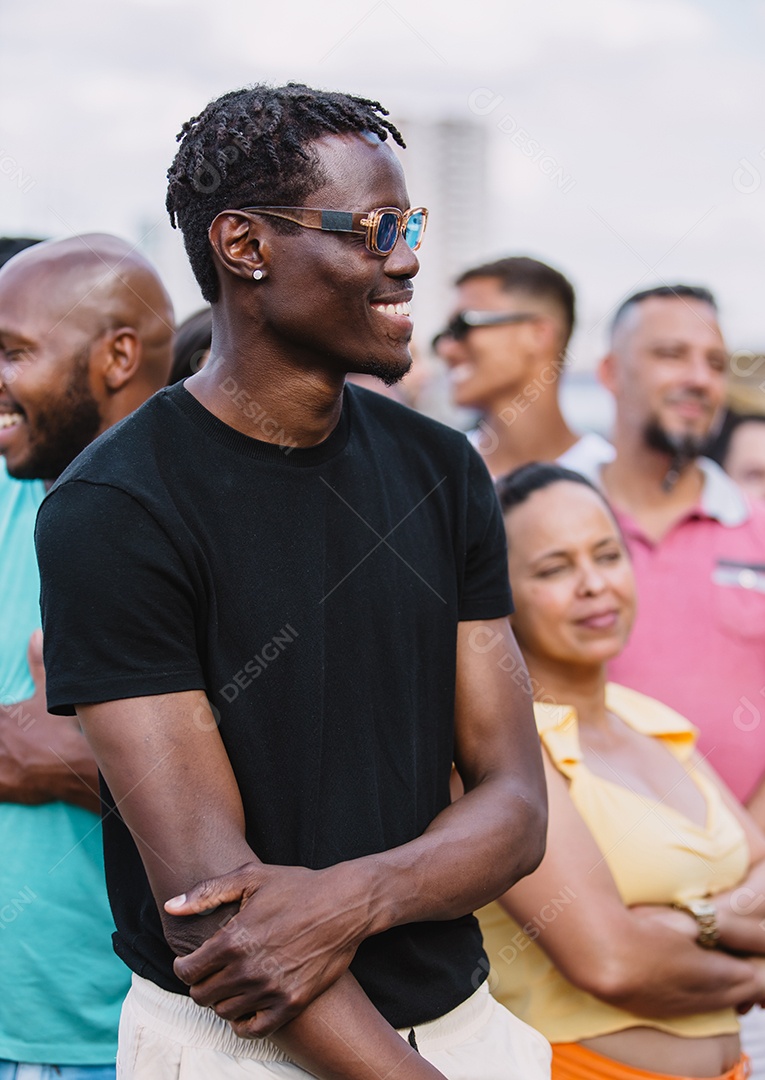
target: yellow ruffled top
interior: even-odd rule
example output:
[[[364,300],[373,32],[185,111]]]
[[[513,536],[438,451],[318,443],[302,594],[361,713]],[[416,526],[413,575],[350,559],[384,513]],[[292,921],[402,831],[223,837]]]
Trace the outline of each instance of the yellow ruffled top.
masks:
[[[673,903],[726,890],[745,878],[749,862],[748,844],[741,826],[725,804],[716,786],[699,769],[689,772],[707,802],[707,821],[700,827],[677,810],[590,772],[582,757],[576,711],[570,707],[536,703],[535,713],[539,735],[556,768],[569,779],[571,800],[591,832],[614,879],[625,905]],[[639,1017],[603,1002],[574,986],[556,969],[536,940],[543,940],[545,926],[577,898],[563,881],[560,890],[523,929],[495,902],[478,913],[492,970],[489,982],[494,995],[516,1015],[541,1032],[553,1043],[574,1042],[637,1026],[647,1026],[684,1037],[702,1037],[737,1032],[739,1023],[733,1008],[673,1019]],[[638,732],[660,740],[680,762],[687,761],[696,742],[696,729],[673,709],[630,689],[610,683],[607,688],[607,708]]]

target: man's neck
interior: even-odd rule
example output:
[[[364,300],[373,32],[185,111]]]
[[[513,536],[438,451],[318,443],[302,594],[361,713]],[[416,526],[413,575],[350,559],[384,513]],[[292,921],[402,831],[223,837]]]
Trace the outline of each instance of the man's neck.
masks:
[[[499,477],[531,461],[554,461],[577,441],[577,437],[569,428],[560,409],[555,386],[542,386],[537,400],[532,400],[521,391],[509,394],[492,402],[490,411],[485,414],[479,425],[478,448],[492,476]]]
[[[342,409],[344,375],[307,366],[299,366],[268,347],[266,341],[258,340],[256,363],[253,358],[252,335],[218,335],[214,333],[210,359],[200,371],[185,382],[185,386],[202,405],[224,423],[248,436],[261,441],[307,448],[318,445],[330,435],[339,421]]]
[[[659,540],[698,504],[703,490],[704,475],[696,461],[689,462],[675,473],[671,455],[647,447],[642,437],[629,438],[626,434],[617,434],[614,443],[616,450],[615,460],[602,468],[601,478],[606,494],[615,507],[630,514],[648,537],[655,542]]]

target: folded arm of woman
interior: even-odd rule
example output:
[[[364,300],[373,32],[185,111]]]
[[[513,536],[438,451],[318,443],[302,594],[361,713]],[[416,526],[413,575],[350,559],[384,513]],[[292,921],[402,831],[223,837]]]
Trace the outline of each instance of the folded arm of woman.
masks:
[[[750,852],[750,866],[746,878],[733,888],[717,894],[713,898],[717,912],[717,918],[720,931],[720,946],[733,952],[745,954],[765,955],[765,835],[747,808],[740,803],[716,773],[697,754],[694,764],[716,783],[727,806],[740,823],[745,833]]]
[[[765,961],[739,958],[722,951],[701,949],[695,942],[695,922],[682,912],[673,912],[667,920],[653,920],[625,906],[603,856],[569,795],[567,782],[544,753],[549,805],[549,828],[546,854],[538,869],[507,892],[500,901],[521,926],[530,921],[565,886],[575,898],[545,928],[536,940],[564,976],[573,984],[600,999],[641,1016],[683,1016],[762,1000],[765,995]]]

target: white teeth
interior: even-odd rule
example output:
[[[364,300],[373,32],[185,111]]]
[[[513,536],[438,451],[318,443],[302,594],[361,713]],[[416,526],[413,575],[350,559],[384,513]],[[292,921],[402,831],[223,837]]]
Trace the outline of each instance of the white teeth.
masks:
[[[411,310],[409,302],[401,302],[396,304],[373,304],[372,306],[377,310],[387,315],[400,316],[411,316]]]
[[[21,422],[23,418],[20,413],[7,413],[5,414],[0,414],[0,430],[9,428]]]
[[[472,377],[475,369],[472,364],[463,363],[450,368],[449,375],[450,380],[453,384],[457,384],[466,381]]]

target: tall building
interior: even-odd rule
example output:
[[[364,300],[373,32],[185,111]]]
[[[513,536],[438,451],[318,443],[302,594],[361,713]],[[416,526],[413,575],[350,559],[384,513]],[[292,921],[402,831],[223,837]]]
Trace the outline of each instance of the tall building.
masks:
[[[407,150],[403,156],[409,193],[413,205],[426,205],[430,212],[426,241],[422,250],[422,267],[417,279],[415,293],[416,341],[423,350],[432,336],[441,327],[449,300],[451,284],[458,273],[483,257],[490,246],[491,226],[488,187],[488,133],[486,127],[474,120],[440,119],[396,119],[407,144]]]

